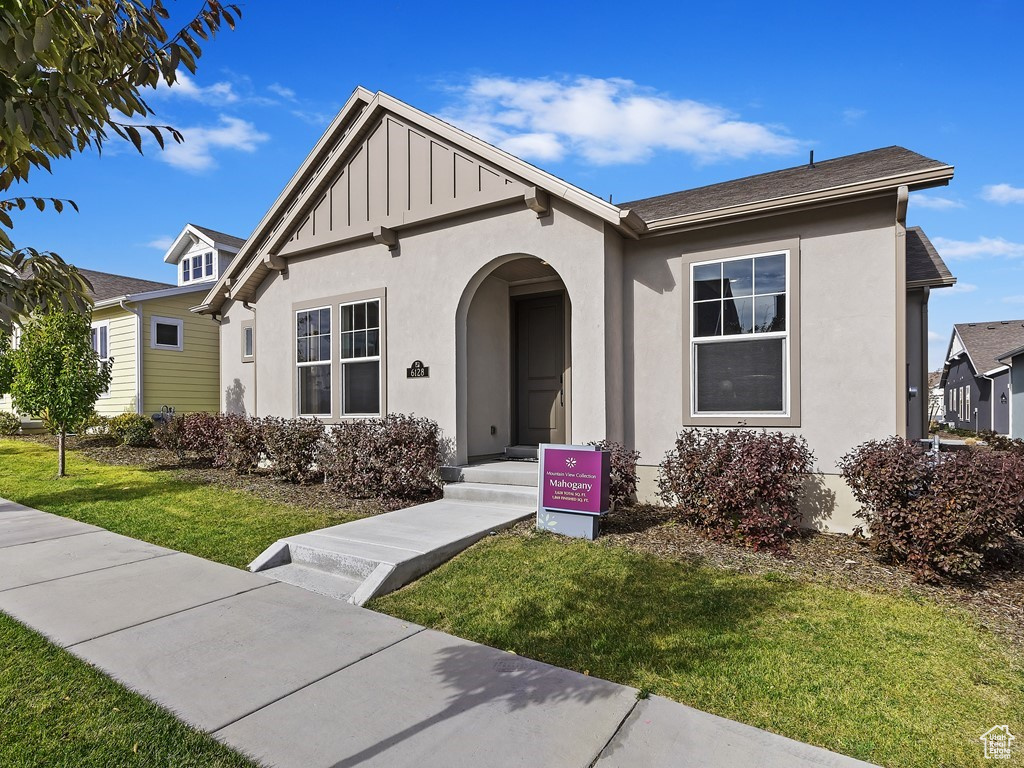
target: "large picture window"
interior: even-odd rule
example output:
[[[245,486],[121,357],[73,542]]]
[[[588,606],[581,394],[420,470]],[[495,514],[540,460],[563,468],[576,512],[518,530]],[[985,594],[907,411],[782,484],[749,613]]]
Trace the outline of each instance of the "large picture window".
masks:
[[[331,307],[296,311],[296,359],[298,383],[298,412],[300,416],[331,416]]]
[[[789,325],[787,314],[789,287],[789,251],[782,251],[691,264],[691,315],[692,415],[747,415],[784,416],[789,413],[788,364]]]
[[[343,416],[375,416],[381,413],[381,334],[380,299],[340,304],[340,364],[342,384],[341,399]]]

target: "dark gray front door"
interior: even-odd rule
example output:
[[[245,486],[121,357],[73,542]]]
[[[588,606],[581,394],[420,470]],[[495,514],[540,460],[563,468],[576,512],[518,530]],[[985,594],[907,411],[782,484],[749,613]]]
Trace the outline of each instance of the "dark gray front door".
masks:
[[[524,445],[565,442],[565,401],[563,388],[565,368],[564,309],[563,294],[515,301],[515,373],[516,443]]]

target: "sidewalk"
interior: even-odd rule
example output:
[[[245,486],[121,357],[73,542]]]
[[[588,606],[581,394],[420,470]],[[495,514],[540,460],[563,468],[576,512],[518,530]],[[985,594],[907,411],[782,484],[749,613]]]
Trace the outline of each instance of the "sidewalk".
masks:
[[[224,742],[270,766],[302,768],[360,766],[481,766],[735,768],[750,766],[789,768],[864,768],[867,764],[654,697],[638,701],[634,689],[557,668],[427,629],[254,574],[156,546],[0,499],[0,609]]]

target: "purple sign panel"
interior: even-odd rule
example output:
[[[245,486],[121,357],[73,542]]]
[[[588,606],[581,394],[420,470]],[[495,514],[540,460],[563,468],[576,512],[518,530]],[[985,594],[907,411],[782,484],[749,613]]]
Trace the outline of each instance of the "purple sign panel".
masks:
[[[607,452],[570,446],[548,447],[544,445],[542,454],[541,477],[541,507],[548,510],[600,515],[609,510],[609,456]]]

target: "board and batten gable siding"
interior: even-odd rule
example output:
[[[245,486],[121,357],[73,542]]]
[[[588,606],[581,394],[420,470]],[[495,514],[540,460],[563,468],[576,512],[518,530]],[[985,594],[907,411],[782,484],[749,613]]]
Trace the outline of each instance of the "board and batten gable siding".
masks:
[[[219,327],[211,318],[190,313],[189,307],[194,305],[201,294],[191,293],[145,301],[140,304],[143,312],[143,407],[146,414],[159,413],[164,406],[173,407],[177,413],[204,411],[215,412],[220,408],[219,385],[220,374],[219,355]],[[156,349],[151,344],[152,320],[154,315],[183,321],[182,350]]]

